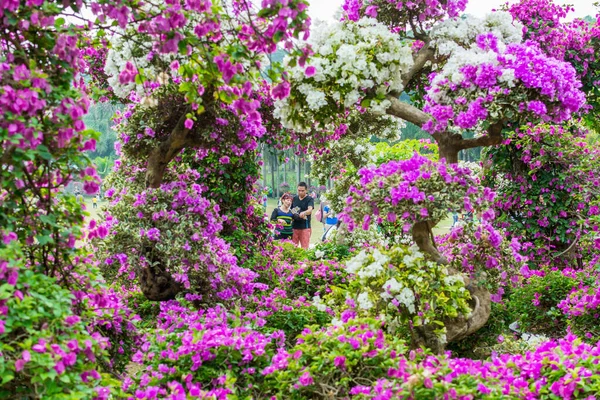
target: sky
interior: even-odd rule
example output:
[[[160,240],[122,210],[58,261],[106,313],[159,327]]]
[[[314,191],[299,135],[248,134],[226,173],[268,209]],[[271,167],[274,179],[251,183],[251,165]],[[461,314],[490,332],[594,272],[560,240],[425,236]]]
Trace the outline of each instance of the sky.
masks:
[[[310,0],[309,14],[313,20],[318,19],[328,21],[334,21],[333,17],[338,8],[342,6],[343,0]],[[553,0],[558,4],[571,4],[575,7],[575,11],[569,14],[567,20],[578,17],[582,18],[588,15],[595,16],[597,12],[595,8],[592,4],[594,0]],[[478,0],[471,0],[468,4],[465,12],[479,17],[482,17],[493,9],[498,8],[507,1],[505,0],[488,0],[484,1]],[[516,1],[508,1],[513,4]]]

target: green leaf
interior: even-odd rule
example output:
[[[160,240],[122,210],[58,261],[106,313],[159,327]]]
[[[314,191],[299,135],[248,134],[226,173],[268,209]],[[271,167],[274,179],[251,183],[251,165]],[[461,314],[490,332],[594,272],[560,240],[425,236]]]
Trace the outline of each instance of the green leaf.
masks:
[[[52,160],[53,158],[52,154],[49,152],[48,148],[44,145],[39,145],[36,150],[37,150],[37,154],[42,158],[46,160]]]
[[[12,372],[6,371],[2,374],[2,385],[3,385],[9,382],[14,379],[14,375]]]

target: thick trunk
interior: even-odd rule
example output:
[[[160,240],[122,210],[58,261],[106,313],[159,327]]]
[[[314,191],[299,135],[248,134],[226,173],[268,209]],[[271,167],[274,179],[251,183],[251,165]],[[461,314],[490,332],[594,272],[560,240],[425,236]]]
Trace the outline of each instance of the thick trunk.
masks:
[[[276,198],[279,199],[281,195],[280,192],[280,187],[281,183],[279,171],[279,161],[277,153],[274,157],[274,161],[276,176],[276,186],[274,189],[274,193],[276,193]]]
[[[297,166],[296,164],[297,179],[296,186],[302,181],[301,176],[301,160],[299,156],[296,156]]]
[[[487,289],[479,285],[479,282],[470,280],[465,283],[472,297],[471,303],[472,313],[467,317],[461,316],[443,321],[446,328],[446,340],[442,340],[433,332],[437,327],[428,325],[416,328],[413,332],[412,339],[413,347],[424,346],[439,354],[443,354],[446,343],[464,338],[483,327],[489,318],[491,311],[490,293]],[[438,145],[440,158],[449,164],[458,163],[458,156],[461,149],[484,145],[491,145],[501,143],[500,126],[494,126],[489,136],[472,140],[466,140],[459,135],[446,132],[433,135]],[[438,251],[433,238],[432,227],[428,221],[421,221],[414,224],[412,230],[413,239],[421,251],[434,261],[441,264],[448,264],[448,260]],[[451,275],[459,272],[449,271]]]
[[[153,188],[158,188],[162,183],[164,174],[167,166],[172,159],[184,148],[189,145],[189,130],[185,128],[184,124],[187,116],[184,113],[180,118],[176,126],[166,140],[153,150],[148,160],[146,176],[146,187]]]
[[[458,156],[460,149],[456,148],[454,145],[450,144],[439,143],[438,146],[440,159],[445,159],[447,164],[454,164],[458,163]]]
[[[439,252],[437,248],[433,242],[433,234],[431,230],[430,225],[428,221],[421,221],[414,224],[412,228],[412,233],[413,239],[421,251],[427,255],[434,261],[441,264],[448,264],[447,259]]]
[[[268,157],[267,159],[266,153],[267,149],[265,144],[263,144],[262,152],[262,184],[263,188],[267,186],[267,163]]]
[[[174,280],[168,273],[161,271],[155,272],[152,267],[141,269],[138,279],[142,293],[148,300],[157,301],[166,301],[175,299],[176,295],[183,289],[182,285],[174,281]]]
[[[143,252],[145,256],[150,261],[150,265],[144,268],[139,268],[136,270],[141,291],[147,299],[154,301],[166,301],[174,299],[179,292],[183,289],[182,285],[176,282],[170,274],[160,268],[161,260],[155,254],[153,247],[148,245],[144,247]]]

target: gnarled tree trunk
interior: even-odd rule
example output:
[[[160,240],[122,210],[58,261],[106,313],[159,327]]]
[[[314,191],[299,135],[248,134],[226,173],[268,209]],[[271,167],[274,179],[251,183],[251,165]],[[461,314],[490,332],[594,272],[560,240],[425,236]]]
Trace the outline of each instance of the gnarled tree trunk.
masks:
[[[433,331],[438,327],[426,326],[414,328],[412,339],[414,346],[424,345],[440,355],[444,351],[446,343],[461,339],[475,332],[485,325],[491,313],[491,296],[488,290],[481,286],[475,281],[471,281],[467,278],[467,287],[472,299],[470,305],[473,311],[468,317],[462,316],[445,320],[446,334],[446,341],[441,340]],[[460,135],[447,132],[433,135],[438,145],[440,159],[444,159],[447,164],[457,163],[459,151],[463,149],[497,144],[501,144],[501,136],[502,124],[498,123],[489,128],[488,135],[473,139],[465,139]],[[412,230],[413,239],[421,251],[434,261],[441,264],[448,264],[447,259],[440,253],[435,245],[432,227],[428,221],[422,221],[414,224]],[[457,271],[450,271],[451,274],[457,274]]]

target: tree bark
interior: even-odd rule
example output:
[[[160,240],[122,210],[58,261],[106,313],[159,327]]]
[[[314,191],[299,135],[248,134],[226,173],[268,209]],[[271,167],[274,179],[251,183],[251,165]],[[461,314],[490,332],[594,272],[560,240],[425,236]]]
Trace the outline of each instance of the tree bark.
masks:
[[[190,129],[185,128],[184,124],[186,119],[186,112],[179,119],[177,124],[167,139],[154,149],[148,160],[146,176],[146,187],[153,188],[157,188],[161,185],[166,168],[169,162],[184,148],[188,146]]]
[[[386,111],[387,114],[391,115],[396,117],[410,122],[420,127],[424,124],[431,119],[431,116],[418,108],[410,104],[401,101],[396,97],[388,94],[387,98],[391,103],[390,107]]]
[[[143,253],[150,262],[150,265],[144,268],[136,268],[141,291],[148,300],[157,301],[166,301],[175,299],[176,295],[183,290],[183,286],[174,280],[170,274],[161,269],[161,260],[155,254],[152,246],[146,245],[143,249]]]
[[[404,89],[408,86],[414,77],[420,73],[425,65],[429,61],[433,61],[435,54],[435,50],[429,46],[429,40],[426,40],[424,45],[419,51],[414,59],[414,63],[407,73],[402,75],[402,82]]]
[[[276,189],[275,170],[275,161],[276,157],[274,153],[270,153],[270,158],[269,156],[270,161],[271,173],[272,196],[276,198]]]
[[[448,261],[438,250],[434,244],[432,238],[433,238],[433,234],[431,230],[431,227],[428,221],[421,221],[414,224],[412,228],[412,235],[414,241],[422,252],[428,255],[431,259],[437,263],[447,265]]]

